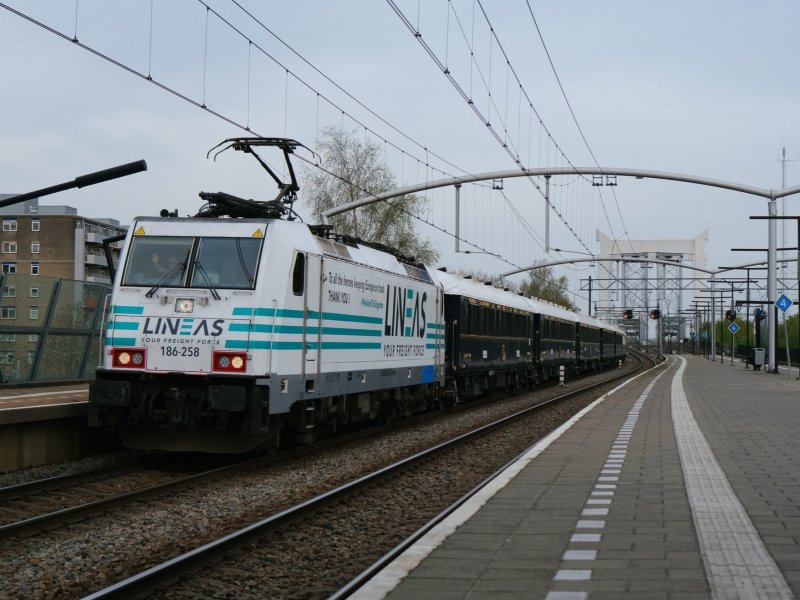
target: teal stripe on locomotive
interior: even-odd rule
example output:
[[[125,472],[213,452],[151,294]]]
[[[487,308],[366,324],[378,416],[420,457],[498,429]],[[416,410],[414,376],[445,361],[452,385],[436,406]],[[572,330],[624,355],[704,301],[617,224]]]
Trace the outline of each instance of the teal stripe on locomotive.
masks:
[[[301,325],[231,323],[228,328],[229,332],[248,333],[298,335],[304,334],[315,339],[319,336],[366,337],[382,337],[382,330],[378,328],[370,328],[319,326],[321,314],[322,322],[335,321],[358,324],[383,325],[382,318],[330,312],[309,311],[305,328]],[[233,349],[303,350],[303,341],[227,340],[224,348]],[[310,350],[380,350],[383,345],[379,342],[374,342],[326,340],[321,342],[306,340],[306,348]],[[305,316],[303,310],[264,308],[235,307],[232,312],[233,316],[246,317],[266,317],[303,320]],[[309,324],[308,321],[317,321],[317,324]]]
[[[379,336],[381,336],[381,331],[378,329],[361,329],[351,328],[329,327],[322,326],[321,331],[323,335]],[[228,331],[233,332],[273,333],[273,326],[268,324],[259,324],[233,323],[229,325]],[[302,334],[304,330],[303,326],[278,325],[274,327],[274,333],[293,334]],[[318,331],[318,327],[313,325],[305,329],[305,332],[311,335],[315,335]]]
[[[105,345],[122,346],[136,346],[136,338],[110,337],[105,337]]]
[[[260,317],[295,318],[300,319],[304,319],[304,311],[291,309],[234,307],[232,312],[233,316]],[[382,325],[384,321],[379,317],[373,317],[331,312],[322,312],[322,320],[366,323]],[[311,320],[318,320],[320,316],[319,311],[308,311],[308,318]]]
[[[144,312],[144,306],[133,306],[113,305],[112,308],[112,314],[129,315],[142,315]]]
[[[240,340],[227,340],[225,343],[225,349],[260,350],[266,349],[281,350],[303,350],[303,341],[284,341]],[[306,343],[308,350],[331,349],[345,349],[349,350],[366,349],[379,349],[383,346],[379,343],[342,342],[323,342],[320,347],[320,343],[308,341]]]
[[[429,331],[425,336],[427,340],[435,340],[432,342],[426,343],[426,349],[443,349],[445,346],[445,325],[436,323],[427,323],[427,330],[434,330],[433,332]]]
[[[139,324],[138,322],[129,322],[113,321],[109,321],[107,330],[125,330],[134,331],[138,330]]]

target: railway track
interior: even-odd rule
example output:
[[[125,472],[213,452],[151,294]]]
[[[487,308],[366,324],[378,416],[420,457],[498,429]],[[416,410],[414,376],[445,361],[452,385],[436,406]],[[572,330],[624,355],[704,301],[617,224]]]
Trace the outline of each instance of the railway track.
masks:
[[[179,471],[148,467],[138,461],[123,465],[109,466],[82,472],[34,481],[0,489],[0,517],[5,523],[0,526],[0,540],[23,535],[30,535],[79,521],[134,501],[142,501],[179,490],[193,484],[232,472],[237,469],[247,468],[249,462],[240,462],[210,469],[197,469],[191,474],[185,474],[186,469]]]
[[[376,436],[396,428],[399,424],[389,424],[384,426],[374,427],[320,442],[310,447],[300,447],[277,457],[258,457],[244,460],[226,461],[211,459],[197,460],[179,467],[169,460],[163,461],[152,460],[147,464],[141,460],[122,463],[0,488],[0,540],[23,535],[31,535],[81,521],[113,510],[130,503],[147,500],[175,493],[188,487],[251,469],[264,468],[295,459],[307,453],[325,451],[333,447],[353,443],[363,437]],[[432,416],[421,415],[403,421],[399,426],[410,427]],[[481,404],[477,402],[459,407],[455,410],[469,410]],[[210,460],[223,465],[206,468]]]
[[[345,597],[475,491],[499,469],[597,396],[598,389],[610,388],[618,378],[631,376],[627,374],[573,391],[496,420],[378,469],[255,521],[92,594],[88,598],[124,598],[151,594],[157,597],[194,597],[198,594],[234,594],[239,597]],[[315,582],[309,590],[309,575]]]

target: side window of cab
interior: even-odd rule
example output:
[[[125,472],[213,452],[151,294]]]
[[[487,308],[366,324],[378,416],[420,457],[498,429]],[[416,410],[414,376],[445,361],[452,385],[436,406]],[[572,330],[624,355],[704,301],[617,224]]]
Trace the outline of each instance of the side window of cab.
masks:
[[[297,253],[295,259],[292,275],[292,289],[295,296],[302,296],[304,292],[305,278],[305,254],[301,253]]]

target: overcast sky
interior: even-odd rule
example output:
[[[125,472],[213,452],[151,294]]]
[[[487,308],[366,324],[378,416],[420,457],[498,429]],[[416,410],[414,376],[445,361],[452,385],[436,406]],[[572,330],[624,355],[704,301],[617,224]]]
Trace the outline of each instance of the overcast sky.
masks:
[[[0,7],[1,106],[0,193],[21,193],[144,157],[148,173],[50,197],[42,202],[75,206],[82,215],[128,220],[169,208],[188,216],[200,208],[197,192],[221,190],[247,198],[270,199],[275,187],[250,157],[227,152],[212,162],[205,153],[224,138],[248,135],[237,123],[260,135],[294,138],[313,149],[324,127],[343,127],[381,146],[399,184],[409,185],[453,175],[517,169],[510,153],[527,167],[569,166],[633,168],[689,174],[767,188],[782,187],[781,150],[786,146],[785,184],[800,184],[800,84],[796,28],[800,20],[800,3],[787,0],[690,2],[481,0],[395,0],[394,5],[379,1],[295,2],[209,1],[212,13],[196,0],[5,1],[12,7],[229,119],[233,124],[7,10]],[[766,201],[739,193],[672,182],[618,178],[616,187],[594,188],[580,177],[553,178],[553,201],[561,216],[551,215],[550,246],[568,250],[597,252],[595,228],[620,239],[690,239],[709,229],[709,268],[760,259],[764,253],[730,252],[731,247],[767,247],[767,225],[748,217],[766,214]],[[421,223],[419,232],[436,240],[445,265],[500,273],[544,258],[543,198],[533,183],[523,179],[503,182],[503,190],[465,185],[462,235],[480,248],[505,255],[509,263],[483,256],[453,255],[453,238]],[[454,232],[452,188],[429,193],[427,217],[436,227]],[[424,42],[474,104],[467,103],[418,40]],[[577,127],[551,67],[532,15],[581,131]],[[778,245],[796,246],[794,222]],[[576,286],[591,270],[567,271]],[[786,200],[786,215],[798,214],[798,200]],[[278,154],[264,153],[270,164],[281,165]],[[552,260],[576,255],[551,253]],[[422,34],[415,38],[406,23]]]

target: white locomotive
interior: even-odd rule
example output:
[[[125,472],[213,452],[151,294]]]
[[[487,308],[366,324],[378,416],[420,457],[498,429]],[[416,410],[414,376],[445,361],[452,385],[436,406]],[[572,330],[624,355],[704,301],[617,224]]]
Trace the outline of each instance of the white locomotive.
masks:
[[[424,267],[410,264],[387,252],[358,243],[347,244],[325,237],[326,230],[279,218],[281,211],[275,200],[264,209],[268,218],[136,218],[128,231],[107,312],[103,361],[90,390],[90,424],[118,429],[127,447],[237,452],[263,444],[277,444],[286,428],[295,438],[310,438],[349,422],[406,415],[432,406],[444,381],[443,295]],[[254,204],[222,194],[205,195],[214,205],[259,210]]]
[[[571,369],[605,366],[624,356],[624,337],[618,329],[581,319],[566,310],[434,271],[381,247],[332,235],[328,226],[309,226],[286,217],[286,201],[299,189],[287,157],[299,143],[280,139],[244,138],[229,141],[230,147],[252,153],[255,145],[279,146],[284,152],[293,181],[285,185],[262,163],[282,189],[277,199],[263,204],[222,194],[200,194],[209,204],[196,218],[138,217],[128,230],[106,313],[102,363],[90,388],[89,424],[118,430],[126,447],[185,451],[242,452],[257,447],[276,447],[286,440],[310,441],[349,423],[405,416],[495,388],[523,387],[553,375],[559,364]],[[613,340],[613,352],[600,350],[585,364],[580,363],[580,330]]]

